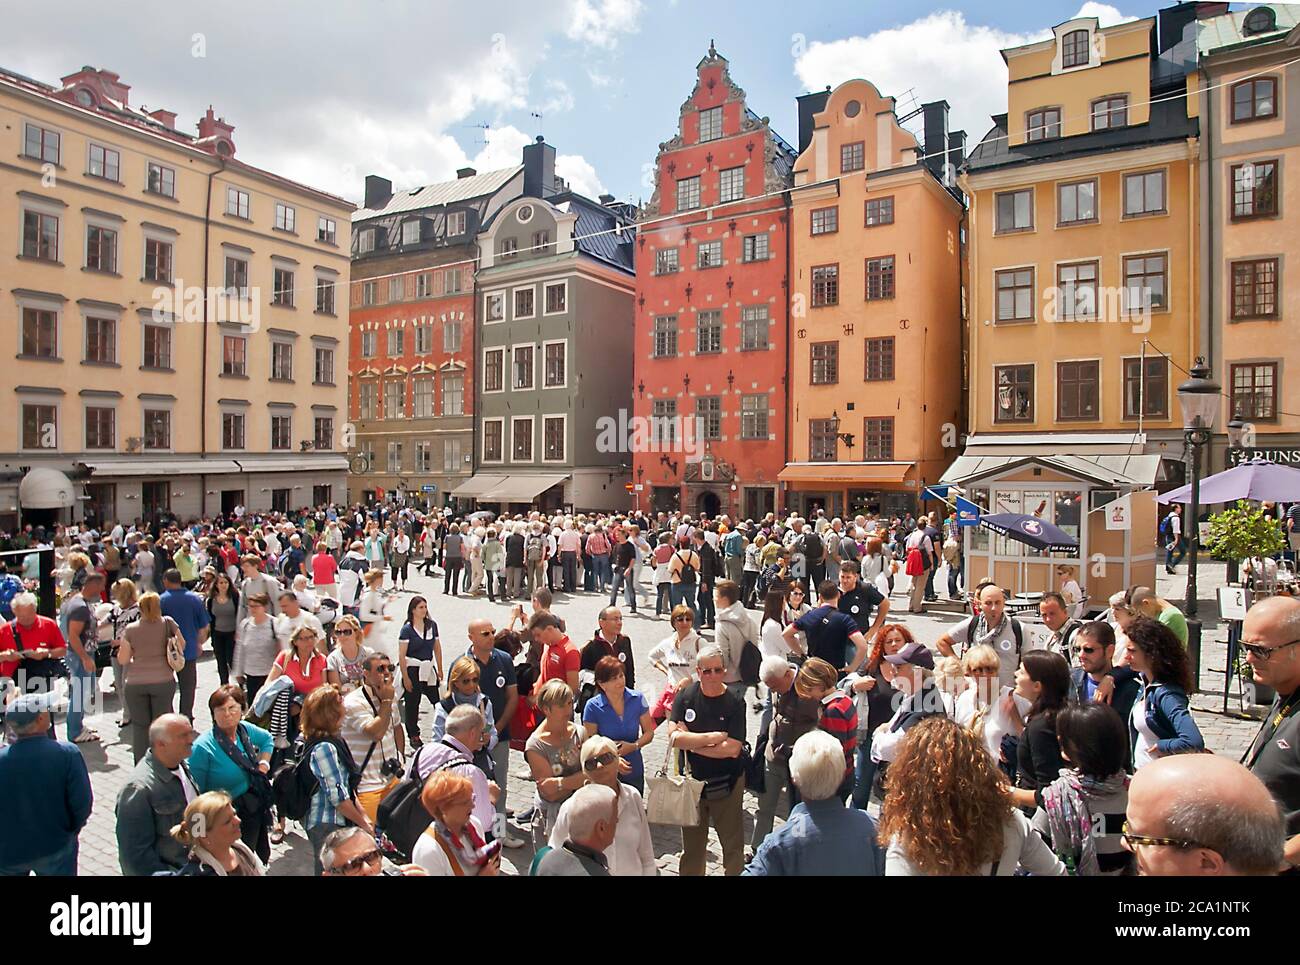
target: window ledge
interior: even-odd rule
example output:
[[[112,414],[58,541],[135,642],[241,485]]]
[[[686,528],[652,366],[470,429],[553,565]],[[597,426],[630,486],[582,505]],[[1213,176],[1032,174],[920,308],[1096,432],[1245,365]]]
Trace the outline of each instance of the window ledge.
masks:
[[[118,179],[110,178],[106,176],[94,174],[93,172],[88,171],[84,173],[87,178],[91,178],[98,182],[115,185],[120,187],[124,187],[126,183]]]
[[[337,387],[337,383],[333,382],[315,382],[315,381],[311,384],[315,387],[328,387],[332,388]]]
[[[17,259],[22,261],[48,265],[61,268],[65,267],[64,263],[60,261],[52,259],[18,254]]]
[[[252,223],[251,217],[243,216],[226,211],[223,215],[226,218],[242,221],[248,223]]]
[[[173,279],[153,279],[146,277],[141,277],[140,282],[145,284],[154,285],[165,285],[170,286],[174,284]]]
[[[250,378],[247,374],[222,372],[217,374],[219,378],[230,379],[247,380]]]
[[[292,310],[296,308],[295,304],[271,301],[268,307],[281,308]]]
[[[292,384],[296,381],[291,378],[283,378],[271,377],[267,381],[278,383],[283,383]]]
[[[63,171],[67,170],[65,166],[58,162],[50,162],[42,158],[25,154],[24,152],[16,156],[21,160],[35,162],[43,166],[48,164],[59,171]]]
[[[315,315],[334,318],[338,317],[336,312],[329,311],[325,311],[318,309],[314,311]]]
[[[61,363],[65,360],[62,357],[20,353],[15,356],[19,360],[57,363]]]
[[[295,230],[287,229],[276,226],[271,229],[275,232],[288,235],[294,237],[298,237],[298,232]]]
[[[108,277],[117,278],[122,278],[122,276],[119,272],[94,268],[87,266],[80,270],[87,273]]]
[[[114,362],[83,359],[81,362],[82,365],[97,367],[116,368],[120,369],[122,367],[120,363]]]
[[[151,197],[170,201],[174,203],[179,203],[178,199],[175,195],[171,195],[161,192],[152,190],[146,187],[141,193]]]
[[[140,371],[168,373],[173,373],[177,370],[169,366],[154,366],[142,365],[138,367]]]

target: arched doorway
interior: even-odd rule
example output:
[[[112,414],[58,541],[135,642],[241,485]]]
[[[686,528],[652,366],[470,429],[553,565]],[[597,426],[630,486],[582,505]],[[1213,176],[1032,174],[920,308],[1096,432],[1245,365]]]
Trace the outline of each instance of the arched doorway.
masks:
[[[715,517],[719,515],[721,508],[721,501],[717,494],[711,491],[704,491],[699,497],[697,501],[697,510],[700,515],[711,517]]]

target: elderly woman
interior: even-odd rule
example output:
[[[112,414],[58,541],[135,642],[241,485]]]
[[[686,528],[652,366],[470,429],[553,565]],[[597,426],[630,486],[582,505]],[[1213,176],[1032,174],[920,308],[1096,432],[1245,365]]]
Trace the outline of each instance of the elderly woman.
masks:
[[[302,706],[301,726],[306,745],[303,754],[317,785],[311,796],[304,824],[312,849],[315,876],[321,875],[320,852],[325,837],[349,821],[373,834],[372,825],[356,799],[355,785],[360,772],[340,734],[344,713],[342,696],[336,688],[326,685],[311,692]]]
[[[609,738],[597,735],[588,737],[581,747],[581,766],[588,783],[609,787],[619,793],[617,826],[613,843],[605,852],[611,876],[657,876],[657,871],[649,825],[640,792],[626,781],[625,763],[620,757],[618,746]],[[553,849],[560,848],[569,837],[569,801],[559,809],[548,843]]]
[[[999,703],[1000,661],[996,650],[990,644],[981,644],[967,650],[961,659],[962,669],[970,685],[957,699],[952,715],[953,719],[981,739],[995,764],[1002,758],[1001,744],[1003,736],[1012,730],[1012,724],[1003,711]],[[1032,703],[1017,697],[1016,715],[1020,717],[1027,713]]]
[[[182,876],[265,876],[265,865],[241,839],[241,823],[228,794],[221,791],[210,791],[198,795],[185,808],[182,823],[170,829],[172,837],[190,850],[188,860],[178,873]]]
[[[140,620],[126,629],[117,654],[118,662],[123,666],[124,697],[131,723],[131,744],[135,762],[139,763],[149,748],[148,729],[153,720],[165,713],[172,713],[176,687],[176,678],[167,658],[168,641],[175,639],[183,649],[184,641],[177,623],[163,615],[159,595],[150,591],[139,598]]]
[[[640,691],[627,688],[624,667],[617,656],[604,656],[597,662],[594,673],[598,692],[584,707],[582,718],[587,740],[598,734],[614,742],[619,757],[626,759],[629,768],[620,779],[636,789],[639,795],[644,793],[644,766],[641,749],[653,740],[655,725],[647,700]]]
[[[269,861],[270,847],[268,832],[271,822],[270,786],[267,780],[274,748],[272,735],[260,727],[241,719],[248,706],[243,691],[236,685],[223,685],[213,692],[207,703],[215,726],[194,742],[188,764],[192,778],[201,792],[220,791],[228,794],[242,823],[241,839],[264,862]]]
[[[875,823],[864,809],[843,807],[838,799],[842,778],[842,751],[839,741],[825,732],[813,731],[802,736],[795,743],[789,761],[790,778],[799,791],[799,799],[781,828],[765,837],[743,875],[751,876],[881,876],[884,872],[884,856],[877,842]]]
[[[663,721],[669,716],[676,694],[694,679],[696,657],[703,640],[694,628],[694,613],[689,605],[680,604],[672,610],[671,617],[673,632],[649,652],[647,658],[651,665],[668,678],[667,686],[660,694],[651,711],[652,717],[657,721]]]
[[[438,770],[429,777],[421,792],[420,801],[434,819],[413,848],[412,861],[431,876],[495,876],[500,873],[499,854],[489,851],[485,838],[485,830],[473,815],[474,805],[473,785],[468,778],[448,770]]]
[[[314,690],[326,684],[326,659],[317,649],[321,639],[314,627],[304,624],[291,635],[289,649],[280,652],[274,660],[266,682],[270,683],[282,676],[288,677],[293,683],[295,696],[293,715],[297,716],[298,706],[302,700]]]
[[[448,714],[457,706],[465,704],[475,707],[483,714],[486,723],[484,730],[485,746],[475,754],[475,761],[491,779],[493,770],[490,752],[497,744],[498,736],[494,720],[492,703],[481,690],[479,665],[471,656],[466,655],[458,658],[452,665],[449,675],[449,696],[436,705],[432,731],[432,741],[441,741],[445,735]]]
[[[887,845],[885,872],[886,876],[1012,876],[1020,869],[1035,875],[1066,875],[1066,868],[1010,801],[1004,776],[991,761],[980,740],[945,715],[927,717],[909,730],[891,767],[878,835]]]
[[[574,696],[566,681],[553,679],[544,684],[536,694],[537,709],[543,716],[541,722],[526,741],[525,758],[535,782],[534,808],[535,814],[531,825],[534,847],[539,848],[545,844],[563,802],[584,783],[580,760],[582,732],[572,723]]]

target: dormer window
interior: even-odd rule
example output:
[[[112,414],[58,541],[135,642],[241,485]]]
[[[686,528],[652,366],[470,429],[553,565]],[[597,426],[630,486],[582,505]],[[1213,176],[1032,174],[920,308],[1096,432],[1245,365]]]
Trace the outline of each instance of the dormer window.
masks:
[[[1069,32],[1061,40],[1062,54],[1062,67],[1066,69],[1089,64],[1091,44],[1089,31],[1085,29],[1080,29]]]
[[[1126,95],[1121,95],[1101,99],[1093,102],[1092,107],[1092,130],[1097,131],[1118,128],[1127,126],[1127,115],[1128,99]]]
[[[376,232],[374,228],[362,230],[359,234],[359,251],[362,253],[374,252],[376,245]]]
[[[409,245],[415,245],[419,243],[421,239],[421,228],[419,219],[413,219],[402,222],[402,243],[404,246]]]
[[[1276,15],[1274,10],[1266,6],[1261,6],[1250,11],[1244,19],[1242,31],[1244,36],[1252,36],[1277,30]]]
[[[88,89],[82,88],[76,91],[75,98],[76,102],[81,106],[85,108],[93,108],[95,105],[95,99],[93,94]]]
[[[713,108],[699,111],[699,123],[700,129],[699,142],[711,141],[722,137],[722,107]]]

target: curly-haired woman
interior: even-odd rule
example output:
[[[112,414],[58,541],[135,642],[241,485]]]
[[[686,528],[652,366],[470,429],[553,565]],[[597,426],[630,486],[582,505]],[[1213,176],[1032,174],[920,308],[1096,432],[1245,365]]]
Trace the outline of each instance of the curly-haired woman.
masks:
[[[1143,690],[1133,705],[1130,721],[1130,736],[1133,748],[1133,764],[1135,770],[1153,759],[1170,754],[1203,751],[1204,740],[1191,714],[1187,695],[1193,684],[1190,664],[1185,646],[1172,630],[1160,622],[1144,616],[1136,616],[1126,629],[1129,667],[1142,675]]]
[[[878,839],[888,842],[885,874],[897,876],[1012,876],[1019,869],[1038,875],[1066,875],[1066,870],[1023,815],[1012,806],[1005,781],[978,738],[946,716],[930,716],[911,728],[891,766]]]

